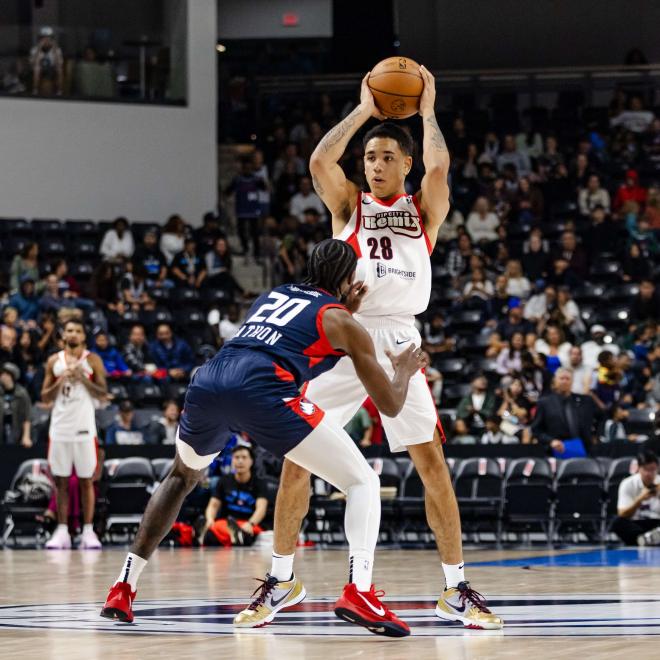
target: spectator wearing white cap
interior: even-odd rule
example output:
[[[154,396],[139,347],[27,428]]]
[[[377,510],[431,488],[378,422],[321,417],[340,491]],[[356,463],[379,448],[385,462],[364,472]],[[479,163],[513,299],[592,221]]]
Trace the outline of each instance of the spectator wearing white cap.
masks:
[[[605,327],[599,324],[595,324],[590,329],[591,339],[583,343],[580,347],[582,349],[583,363],[591,369],[595,369],[598,365],[598,355],[604,350],[610,350],[616,357],[620,352],[620,348],[612,342],[612,338],[607,333]]]

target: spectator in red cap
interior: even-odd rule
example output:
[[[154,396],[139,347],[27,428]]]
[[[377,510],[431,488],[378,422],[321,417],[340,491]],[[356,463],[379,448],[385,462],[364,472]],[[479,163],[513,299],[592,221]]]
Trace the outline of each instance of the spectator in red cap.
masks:
[[[625,202],[632,201],[638,203],[641,207],[645,204],[647,197],[647,190],[639,185],[639,179],[638,174],[635,170],[631,169],[626,172],[625,182],[618,188],[614,201],[613,206],[615,210],[619,210]]]

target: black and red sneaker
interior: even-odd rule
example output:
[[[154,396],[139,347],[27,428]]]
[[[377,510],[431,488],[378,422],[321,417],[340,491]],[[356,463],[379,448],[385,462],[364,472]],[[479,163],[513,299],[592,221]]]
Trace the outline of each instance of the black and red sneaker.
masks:
[[[375,634],[393,637],[404,637],[410,635],[410,630],[407,624],[401,620],[379,600],[384,595],[384,591],[376,591],[373,584],[369,592],[359,592],[354,583],[349,583],[344,588],[342,595],[335,604],[334,611],[337,616],[347,622],[363,626]]]
[[[130,583],[124,582],[119,582],[111,587],[104,606],[101,611],[100,616],[106,618],[128,623],[133,622],[134,618],[132,608],[132,604],[136,596],[136,591],[131,591]]]

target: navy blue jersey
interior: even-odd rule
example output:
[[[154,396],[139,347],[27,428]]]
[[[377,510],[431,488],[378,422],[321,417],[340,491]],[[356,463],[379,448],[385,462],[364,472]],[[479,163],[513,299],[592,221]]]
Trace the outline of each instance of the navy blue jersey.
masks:
[[[298,387],[332,368],[344,353],[333,348],[329,342],[323,330],[322,317],[325,311],[330,308],[346,309],[337,299],[321,289],[307,285],[287,284],[278,287],[258,298],[249,311],[246,320],[235,337],[228,341],[218,355],[221,360],[225,352],[240,349],[256,350],[271,356],[274,362],[291,375]],[[285,374],[279,374],[284,379],[291,379]]]

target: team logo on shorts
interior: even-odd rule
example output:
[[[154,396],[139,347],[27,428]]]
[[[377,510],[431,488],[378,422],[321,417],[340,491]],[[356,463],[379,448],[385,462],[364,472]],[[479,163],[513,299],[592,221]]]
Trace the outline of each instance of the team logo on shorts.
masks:
[[[99,617],[100,602],[6,605],[0,607],[0,630],[24,630],[26,645],[36,631],[57,630],[79,633],[89,631],[125,635],[147,634],[225,636],[237,633],[232,623],[234,616],[245,607],[245,599],[211,598],[178,599],[139,600],[134,604],[135,622],[131,624],[112,622]],[[660,620],[652,616],[660,607],[660,594],[548,594],[490,595],[489,604],[505,621],[505,637],[546,637],[657,636],[660,632]],[[265,629],[240,629],[240,635],[286,636],[373,638],[367,630],[338,620],[332,610],[336,597],[308,598],[302,603],[279,613],[276,619]],[[434,615],[436,594],[383,599],[411,627],[410,644],[418,637],[467,636],[463,625],[441,620]],[[499,630],[477,632],[478,637],[501,637],[503,632]]]

